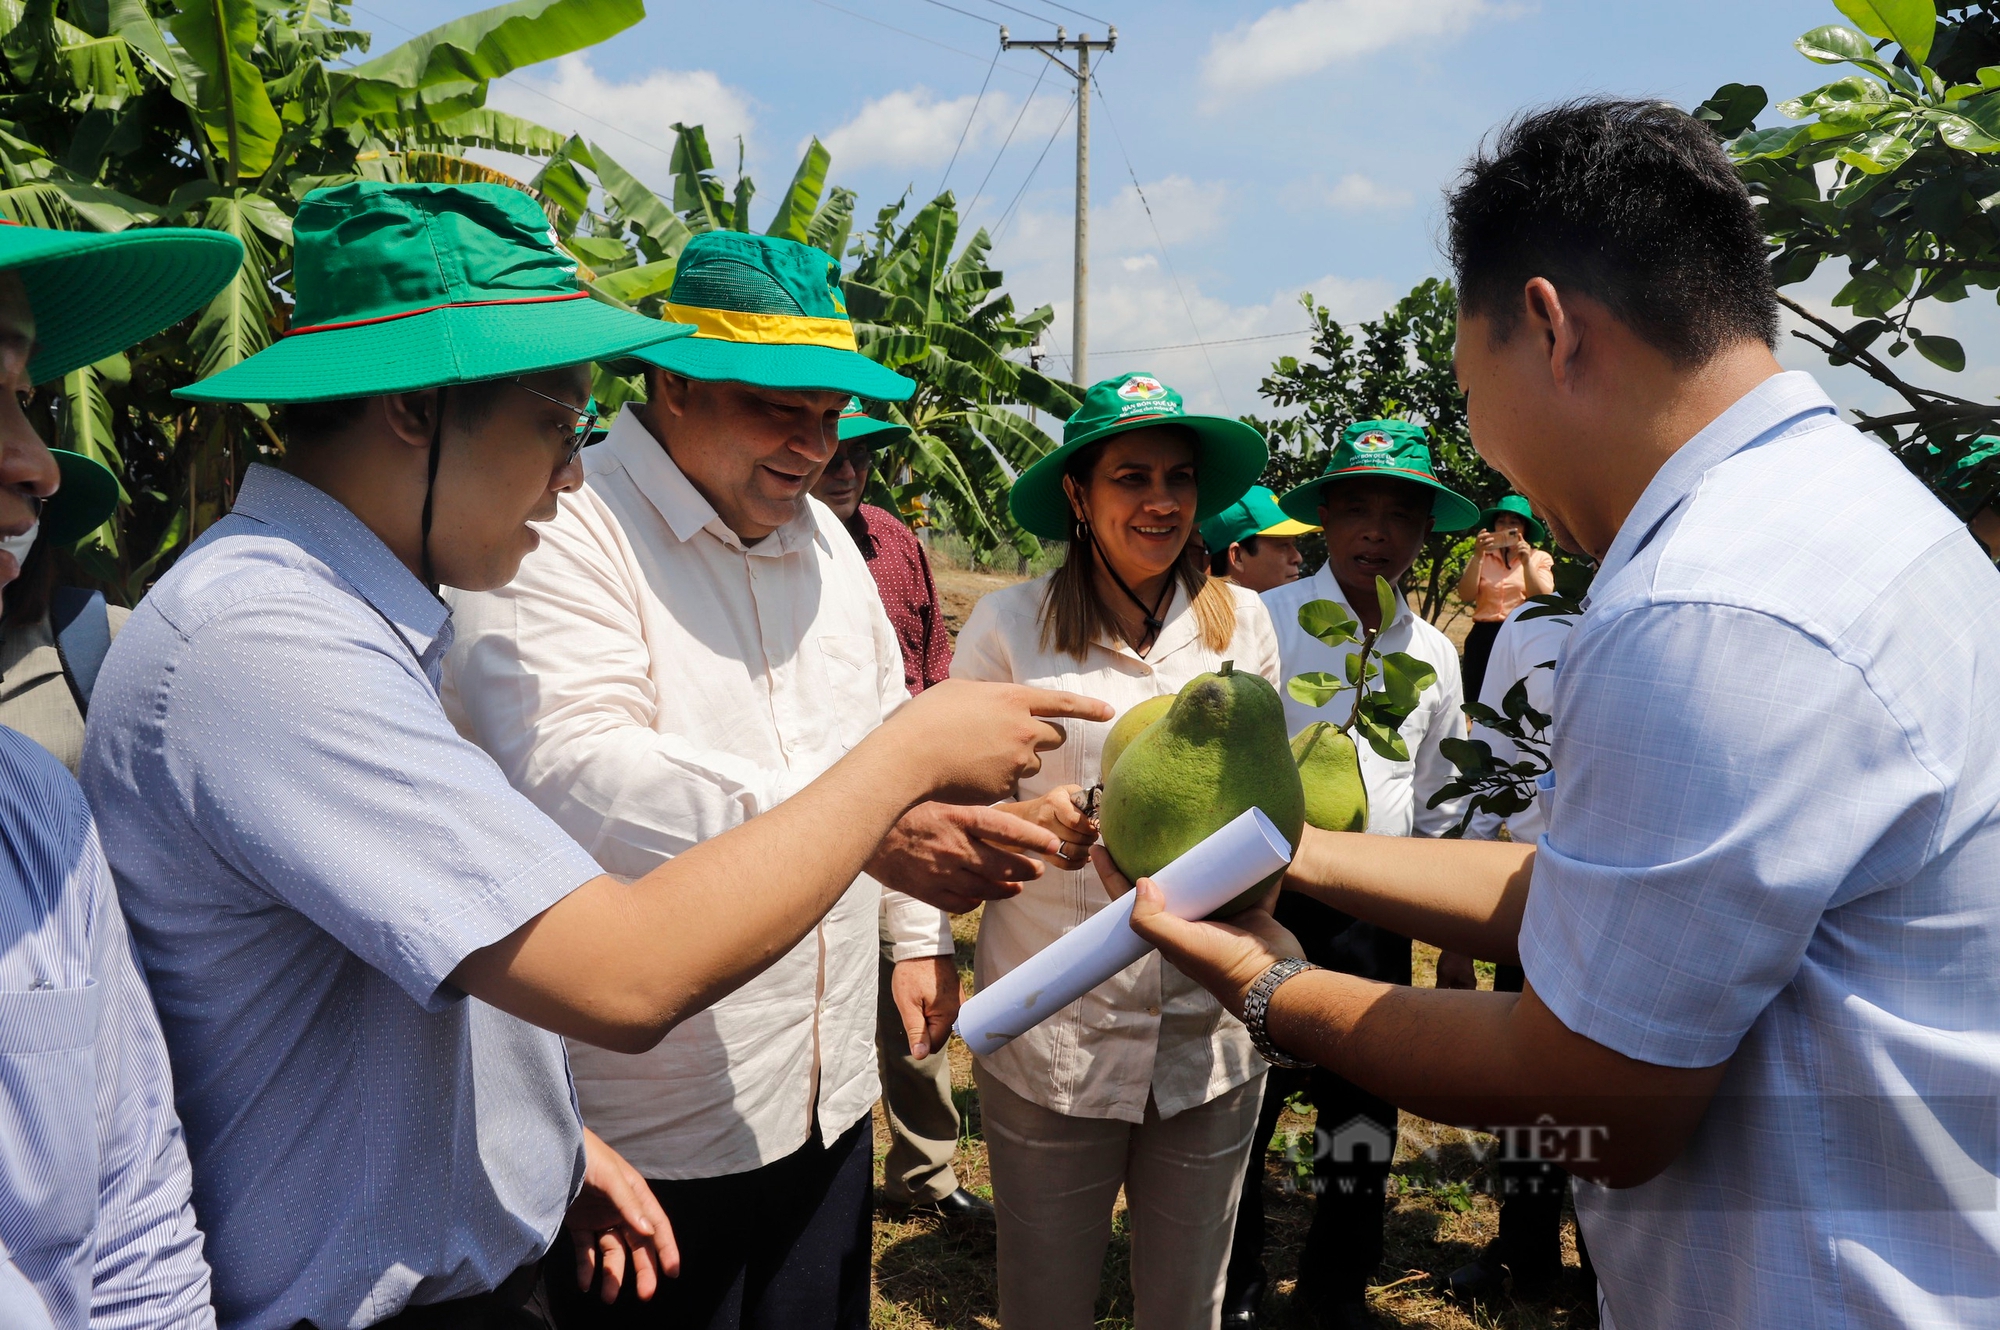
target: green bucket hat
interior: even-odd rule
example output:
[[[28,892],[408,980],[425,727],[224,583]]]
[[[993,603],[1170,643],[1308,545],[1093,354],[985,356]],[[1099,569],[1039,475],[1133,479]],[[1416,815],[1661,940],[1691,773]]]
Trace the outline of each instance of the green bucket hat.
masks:
[[[1281,510],[1272,491],[1262,485],[1253,485],[1240,499],[1200,526],[1200,533],[1207,548],[1215,552],[1225,551],[1233,544],[1253,536],[1296,536],[1322,530],[1319,526],[1295,520]]]
[[[125,349],[198,310],[230,280],[240,264],[244,248],[234,237],[209,230],[135,227],[116,233],[86,233],[31,227],[0,217],[0,269],[18,274],[37,320],[37,345],[28,369],[33,383],[46,383]]]
[[[1480,527],[1492,528],[1500,514],[1510,513],[1523,519],[1529,529],[1532,543],[1540,543],[1547,539],[1547,528],[1533,513],[1531,506],[1525,498],[1515,494],[1508,494],[1480,514]]]
[[[1321,476],[1291,489],[1279,500],[1283,511],[1302,522],[1317,518],[1319,488],[1330,481],[1351,477],[1378,475],[1422,485],[1436,492],[1432,513],[1436,531],[1454,532],[1474,526],[1481,516],[1476,505],[1437,481],[1424,428],[1407,420],[1364,420],[1348,425]]]
[[[189,400],[286,403],[378,395],[523,375],[624,355],[655,342],[693,332],[599,302],[578,286],[576,260],[563,250],[539,205],[523,192],[500,185],[390,184],[362,181],[307,193],[293,222],[295,306],[289,333],[259,353],[174,394]]]
[[[697,380],[739,382],[772,389],[840,391],[871,399],[900,402],[914,394],[915,382],[860,354],[842,293],[838,260],[817,248],[780,238],[718,229],[694,236],[680,253],[664,315],[694,326],[692,338],[651,347],[637,357],[669,371]]]
[[[40,520],[40,535],[59,546],[72,546],[110,519],[116,511],[119,497],[119,483],[113,472],[92,458],[72,451],[53,448],[48,450],[57,464],[60,476],[60,488],[44,502]]]
[[[1268,446],[1262,434],[1237,419],[1187,414],[1180,394],[1149,373],[1135,372],[1098,382],[1087,391],[1079,409],[1065,423],[1062,443],[1023,471],[1012,486],[1009,503],[1014,520],[1031,533],[1048,539],[1067,540],[1072,536],[1072,509],[1061,482],[1065,467],[1077,451],[1104,438],[1138,428],[1167,424],[1187,428],[1197,439],[1197,522],[1209,519],[1240,498],[1262,472],[1268,460]]]
[[[877,418],[866,413],[859,398],[850,398],[850,402],[839,418],[837,436],[842,441],[852,439],[892,433],[899,439],[908,436],[911,432],[908,427],[898,422]],[[886,443],[891,441],[885,439],[877,442]]]

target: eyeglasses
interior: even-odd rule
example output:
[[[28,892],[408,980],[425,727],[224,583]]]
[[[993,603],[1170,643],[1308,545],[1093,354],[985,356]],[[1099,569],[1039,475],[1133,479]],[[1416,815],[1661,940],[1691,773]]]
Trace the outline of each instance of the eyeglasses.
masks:
[[[830,473],[838,470],[843,462],[852,467],[855,473],[859,475],[867,471],[872,466],[873,450],[865,445],[858,446],[850,445],[836,451],[826,469]]]
[[[596,425],[597,412],[593,395],[582,409],[530,387],[517,378],[505,380],[526,392],[575,415],[572,438],[567,445],[561,464],[564,468],[574,461],[587,442]]]

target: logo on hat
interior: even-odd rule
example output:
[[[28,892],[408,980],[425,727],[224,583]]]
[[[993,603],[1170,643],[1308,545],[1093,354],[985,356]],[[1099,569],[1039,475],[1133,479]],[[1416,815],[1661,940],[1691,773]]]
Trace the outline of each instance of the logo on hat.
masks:
[[[1390,436],[1383,432],[1371,430],[1358,436],[1353,442],[1352,447],[1357,452],[1371,454],[1393,451],[1395,445]]]
[[[1134,375],[1117,388],[1117,395],[1124,399],[1136,401],[1147,401],[1164,398],[1168,390],[1158,380],[1142,375]]]

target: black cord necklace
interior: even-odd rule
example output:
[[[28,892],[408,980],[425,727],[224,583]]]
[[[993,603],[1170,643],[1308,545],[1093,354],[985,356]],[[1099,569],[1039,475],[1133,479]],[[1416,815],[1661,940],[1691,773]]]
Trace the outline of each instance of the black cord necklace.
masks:
[[[1093,549],[1098,559],[1115,584],[1139,610],[1143,617],[1145,632],[1140,642],[1134,645],[1137,652],[1142,657],[1155,642],[1165,625],[1159,616],[1164,610],[1174,590],[1174,580],[1170,573],[1155,604],[1150,608],[1119,575],[1105,553],[1092,528],[1086,523],[1081,523],[1089,535]]]

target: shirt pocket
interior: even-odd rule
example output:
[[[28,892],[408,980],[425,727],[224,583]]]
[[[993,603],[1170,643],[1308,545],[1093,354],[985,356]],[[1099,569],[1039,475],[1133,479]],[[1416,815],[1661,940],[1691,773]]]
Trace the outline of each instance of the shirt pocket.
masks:
[[[94,1229],[100,1172],[97,1147],[96,1050],[101,990],[94,982],[75,988],[0,992],[0,1143],[0,1190],[33,1217],[33,1249],[58,1250],[86,1243]]]
[[[873,637],[851,634],[827,634],[819,637],[819,647],[825,661],[835,729],[843,750],[854,748],[881,721],[882,709],[877,672],[876,646]]]

